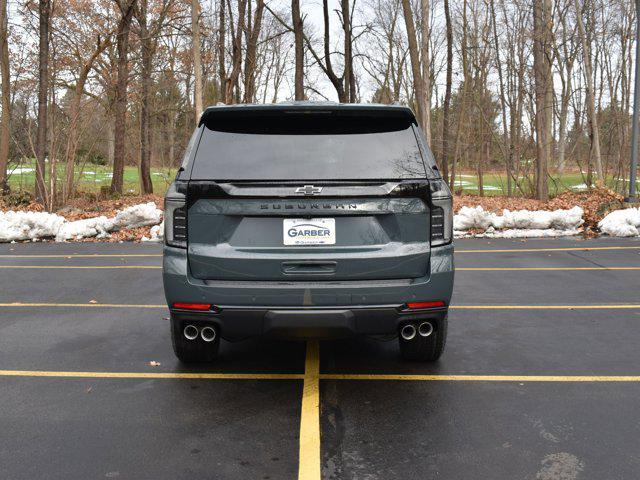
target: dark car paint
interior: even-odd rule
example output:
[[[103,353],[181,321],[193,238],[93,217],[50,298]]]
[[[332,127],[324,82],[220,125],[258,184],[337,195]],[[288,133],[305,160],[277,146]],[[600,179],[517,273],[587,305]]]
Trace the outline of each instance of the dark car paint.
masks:
[[[444,301],[448,307],[451,297],[454,277],[453,244],[431,248],[428,241],[415,243],[413,229],[429,232],[427,203],[413,198],[394,199],[391,192],[398,191],[404,196],[413,192],[422,197],[420,182],[400,182],[391,178],[377,182],[330,181],[321,183],[324,187],[317,197],[295,196],[295,189],[315,182],[308,179],[303,181],[263,182],[188,181],[199,142],[195,140],[193,149],[186,153],[182,168],[166,197],[186,200],[189,210],[189,244],[187,249],[165,245],[163,267],[165,295],[170,306],[175,302],[197,302],[215,305],[215,311],[195,313],[172,309],[172,317],[180,323],[188,321],[215,324],[223,338],[234,340],[256,335],[281,334],[288,336],[319,337],[361,334],[395,334],[402,323],[416,319],[430,319],[437,323],[446,315],[447,307],[408,313],[403,306],[410,301]],[[353,204],[358,215],[368,213],[362,195],[373,195],[372,225],[378,226],[385,213],[382,206],[401,202],[400,215],[425,211],[427,216],[415,224],[402,227],[404,241],[370,249],[356,248],[343,254],[344,268],[335,250],[315,247],[299,251],[268,245],[279,250],[278,262],[337,262],[342,275],[332,279],[324,274],[289,276],[264,259],[268,257],[259,245],[241,245],[227,258],[215,249],[218,241],[225,242],[226,253],[235,226],[229,223],[230,215],[241,214],[250,219],[285,211],[287,216],[308,215],[312,204],[315,217],[348,215]],[[297,105],[217,107],[207,109],[203,117],[236,111],[329,108],[325,105]],[[427,173],[423,182],[441,177],[420,129],[414,128]],[[384,259],[385,251],[396,249],[382,268],[366,268],[367,264],[375,263],[372,254]],[[390,109],[393,115],[414,115],[405,107],[365,107],[380,111]],[[391,241],[399,226],[396,218],[390,228],[384,231],[387,236],[372,239]],[[330,107],[357,113],[357,107]],[[213,243],[206,244],[214,231],[218,237]],[[361,258],[362,266],[357,268],[357,258]],[[264,225],[266,231],[276,227]],[[376,276],[376,271],[386,272]],[[246,265],[239,269],[233,266]]]

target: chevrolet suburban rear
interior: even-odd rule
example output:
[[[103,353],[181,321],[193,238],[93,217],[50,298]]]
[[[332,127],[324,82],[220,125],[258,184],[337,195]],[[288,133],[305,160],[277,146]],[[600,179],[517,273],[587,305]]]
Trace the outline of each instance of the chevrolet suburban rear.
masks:
[[[410,109],[398,106],[296,102],[271,105],[244,105],[209,107],[203,114],[187,148],[182,165],[165,198],[164,289],[171,315],[171,332],[175,354],[183,362],[208,362],[216,358],[221,337],[232,342],[253,336],[267,335],[288,338],[332,338],[358,335],[397,336],[403,357],[413,360],[434,361],[443,353],[447,330],[447,314],[453,288],[452,201],[450,191],[440,175],[429,147]]]

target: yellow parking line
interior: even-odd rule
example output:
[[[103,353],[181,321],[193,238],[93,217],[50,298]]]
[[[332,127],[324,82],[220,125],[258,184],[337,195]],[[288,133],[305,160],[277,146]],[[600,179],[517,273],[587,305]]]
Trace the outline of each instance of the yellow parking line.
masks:
[[[232,380],[300,380],[305,377],[301,374],[267,374],[217,373],[183,373],[161,372],[94,372],[72,371],[40,371],[18,370],[0,370],[0,377],[45,377],[68,378],[126,378],[134,379],[138,378],[157,379],[212,379],[223,380],[227,379]]]
[[[400,374],[396,375],[392,374],[320,374],[320,380],[375,380],[398,381],[471,381],[476,382],[480,381],[499,382],[640,382],[640,376],[606,376],[598,375],[594,376],[534,375],[404,375]]]
[[[74,258],[94,258],[111,257],[115,258],[124,257],[162,257],[162,254],[36,254],[32,255],[26,254],[27,255],[19,254],[1,254],[0,258],[65,258],[69,259]]]
[[[163,266],[153,266],[131,265],[98,266],[87,266],[85,265],[81,266],[75,265],[0,265],[0,269],[93,269],[161,269]]]
[[[98,303],[34,303],[12,302],[10,303],[0,303],[0,307],[60,307],[64,308],[68,307],[73,308],[83,307],[100,308],[133,308],[152,309],[167,308],[167,305],[157,304],[120,304]]]
[[[61,378],[100,378],[139,379],[201,379],[224,380],[305,380],[304,388],[300,436],[300,478],[320,478],[316,477],[302,476],[302,472],[319,471],[320,459],[319,392],[319,380],[416,381],[491,382],[618,382],[636,383],[640,381],[640,376],[632,375],[617,376],[605,375],[422,375],[400,374],[319,374],[318,342],[308,342],[305,374],[201,373],[149,372],[117,372],[71,371],[7,370],[0,370],[0,377],[38,377]]]
[[[509,253],[516,252],[514,253],[525,252],[558,252],[581,251],[619,250],[640,250],[640,245],[635,246],[621,246],[599,247],[581,247],[559,248],[541,248],[519,249],[488,249],[466,250],[461,250],[455,249],[455,254],[462,253]]]
[[[301,414],[300,432],[299,467],[298,480],[321,480],[320,442],[320,409],[319,376],[319,345],[317,341],[308,341],[307,346]]]
[[[602,270],[640,270],[640,267],[634,266],[630,267],[466,267],[456,268],[457,271],[579,271]]]

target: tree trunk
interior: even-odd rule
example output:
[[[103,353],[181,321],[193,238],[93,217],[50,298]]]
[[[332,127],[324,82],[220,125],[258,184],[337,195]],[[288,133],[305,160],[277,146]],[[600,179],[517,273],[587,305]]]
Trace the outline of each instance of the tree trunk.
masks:
[[[202,64],[200,46],[201,48],[200,37],[200,27],[199,23],[200,9],[200,5],[199,0],[192,0],[191,11],[192,45],[192,49],[194,68],[194,99],[195,121],[197,125],[203,110],[203,96],[202,73]]]
[[[170,167],[175,167],[175,148],[176,126],[176,115],[177,117],[176,111],[170,110],[168,114],[168,155],[168,163]]]
[[[431,133],[431,83],[430,79],[431,75],[429,42],[430,36],[430,5],[429,0],[421,0],[421,14],[422,18],[421,27],[421,51],[420,55],[422,62],[422,82],[423,96],[422,101],[423,121],[423,127],[428,144],[431,145],[432,136]]]
[[[238,80],[242,63],[242,35],[245,28],[245,23],[244,25],[247,0],[238,0],[238,10],[237,23],[235,29],[235,33],[232,46],[232,70],[229,76],[225,79],[224,98],[224,102],[227,104],[231,104],[235,102],[234,97],[234,93],[237,93]]]
[[[536,174],[536,195],[539,200],[548,200],[548,183],[547,179],[548,165],[551,154],[551,144],[552,140],[551,123],[553,110],[552,95],[552,84],[551,63],[552,59],[551,48],[551,0],[534,0],[534,57],[535,99],[536,109],[535,116],[537,165]]]
[[[38,120],[36,144],[36,198],[38,202],[46,203],[45,164],[46,153],[47,147],[47,112],[49,73],[49,36],[51,5],[50,0],[39,0],[39,64],[38,87]]]
[[[124,177],[125,153],[126,115],[127,105],[128,63],[129,38],[131,23],[134,11],[135,0],[123,0],[118,2],[121,14],[121,17],[118,22],[117,33],[117,52],[118,56],[117,67],[117,73],[116,96],[114,108],[115,112],[114,154],[113,173],[111,185],[110,189],[112,193],[122,194]]]
[[[105,115],[105,119],[107,124],[106,135],[107,133],[107,158],[108,164],[113,165],[115,156],[115,120],[111,111],[107,111]]]
[[[342,78],[339,78],[334,72],[331,60],[330,28],[329,13],[328,0],[323,0],[323,13],[324,35],[324,43],[323,41],[325,60],[325,64],[323,69],[334,87],[338,96],[339,102],[344,103],[348,102],[348,98],[345,94],[344,81],[344,72]],[[319,64],[320,64],[320,60],[314,55]]]
[[[344,43],[344,68],[343,75],[344,95],[346,100],[351,103],[356,103],[355,78],[353,67],[352,40],[351,11],[350,11],[349,0],[341,0],[342,17],[343,21]]]
[[[450,107],[451,101],[452,79],[453,57],[453,40],[452,25],[449,4],[449,0],[444,0],[444,6],[446,26],[447,55],[446,86],[443,110],[442,154],[442,167],[444,180],[448,182],[449,176],[449,160],[450,118]]]
[[[411,66],[413,78],[415,97],[415,101],[419,122],[426,135],[425,125],[426,119],[424,99],[426,94],[423,89],[423,85],[415,25],[410,0],[402,0],[403,9],[407,33]]]
[[[256,91],[255,80],[256,82],[256,72],[257,50],[258,42],[262,23],[262,19],[264,8],[264,0],[257,0],[256,8],[253,19],[252,24],[248,30],[249,31],[246,50],[245,61],[245,80],[244,103],[251,103],[255,101]]]
[[[7,0],[0,0],[0,79],[2,83],[1,100],[2,116],[0,119],[0,195],[7,193],[9,190],[7,180],[7,167],[9,151],[10,129],[10,108],[11,104],[10,91],[10,71],[8,45],[8,29]]]
[[[150,111],[150,95],[153,48],[147,22],[148,0],[140,0],[140,16],[139,20],[140,26],[141,58],[141,83],[140,132],[140,185],[141,193],[145,194],[149,194],[153,193],[153,187],[150,169],[151,165],[150,137],[150,122],[151,118]]]
[[[578,0],[574,0],[578,30],[583,52],[583,62],[585,82],[585,98],[589,128],[590,145],[589,160],[589,166],[594,165],[596,172],[596,185],[601,188],[604,184],[604,179],[600,147],[598,121],[595,106],[595,101],[593,81],[593,71],[591,59],[591,43],[586,34],[582,17],[583,11],[580,9]],[[592,20],[590,28],[595,28]],[[593,5],[590,5],[590,10],[593,10]],[[583,5],[586,7],[586,0]]]
[[[218,64],[219,86],[219,98],[224,101],[224,96],[226,80],[226,68],[225,64],[226,50],[225,45],[226,37],[225,0],[220,0],[219,20],[218,29]]]

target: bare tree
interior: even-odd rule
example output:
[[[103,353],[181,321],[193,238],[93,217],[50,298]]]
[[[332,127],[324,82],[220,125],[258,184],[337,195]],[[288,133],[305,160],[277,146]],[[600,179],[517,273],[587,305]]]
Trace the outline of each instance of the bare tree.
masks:
[[[0,119],[0,194],[7,193],[9,189],[7,181],[7,169],[9,150],[11,109],[11,97],[9,53],[8,43],[9,39],[8,34],[7,0],[0,0],[0,79],[2,83],[1,99],[0,103],[2,110],[2,115]]]
[[[551,156],[552,136],[552,123],[553,103],[552,94],[553,80],[552,76],[551,27],[551,0],[534,0],[534,67],[535,89],[535,123],[537,140],[536,145],[537,152],[536,161],[536,194],[538,199],[547,200],[549,195],[547,177],[549,160]]]
[[[249,4],[248,21],[246,30],[247,44],[246,48],[244,73],[245,77],[244,88],[244,102],[251,103],[255,101],[256,91],[256,77],[257,55],[258,41],[262,24],[262,20],[264,9],[264,0],[257,0],[256,6],[253,18],[251,16],[251,4]]]
[[[356,102],[356,87],[353,60],[353,48],[352,15],[349,4],[349,0],[341,0],[341,12],[344,40],[344,70],[343,75],[344,93],[345,99],[352,103]]]
[[[39,38],[38,61],[39,65],[38,74],[38,121],[36,145],[36,199],[44,203],[47,199],[45,179],[45,164],[47,145],[47,116],[49,85],[49,35],[51,8],[51,4],[50,0],[40,0],[38,9],[39,17]]]
[[[595,105],[595,100],[593,82],[593,70],[591,58],[592,54],[591,49],[591,39],[587,37],[582,16],[586,10],[589,17],[590,27],[589,31],[592,32],[594,27],[594,7],[589,0],[583,0],[583,8],[580,9],[579,0],[575,0],[576,18],[577,28],[582,48],[583,58],[583,68],[585,80],[585,93],[590,142],[589,165],[594,165],[596,172],[596,185],[602,187],[604,183],[604,178],[602,164],[597,113]]]
[[[237,5],[237,13],[234,21],[233,12],[229,7],[229,22],[231,29],[230,33],[231,39],[231,70],[223,80],[223,95],[224,103],[229,104],[239,102],[239,81],[242,65],[242,53],[243,55],[242,42],[243,35],[245,28],[245,23],[247,0],[238,0]]]
[[[202,76],[201,43],[200,34],[200,4],[199,0],[191,0],[191,45],[193,58],[194,80],[194,111],[196,124],[198,123],[203,109]]]
[[[409,0],[402,0],[403,9],[407,33],[409,48],[409,53],[411,65],[415,95],[415,102],[417,109],[418,116],[420,124],[426,134],[426,129],[430,122],[426,117],[430,114],[425,110],[427,109],[426,94],[421,69],[416,30],[412,8]]]
[[[295,66],[294,85],[295,101],[304,100],[304,42],[303,23],[300,12],[300,0],[292,0],[292,18],[295,48]]]
[[[428,143],[431,144],[431,93],[430,50],[429,45],[431,36],[430,21],[430,0],[421,0],[421,48],[420,57],[422,65],[422,93],[423,113],[422,124]]]
[[[150,141],[150,95],[153,51],[152,40],[148,26],[148,0],[140,0],[140,6],[137,17],[140,29],[139,33],[141,46],[141,94],[140,117],[140,185],[141,193],[149,194],[153,192],[153,185],[151,179],[150,164],[151,160]]]
[[[107,36],[103,38],[98,35],[95,47],[88,58],[81,62],[80,67],[73,91],[73,95],[70,108],[70,122],[65,157],[65,182],[63,190],[63,202],[66,202],[74,194],[74,173],[75,163],[79,140],[79,123],[82,99],[89,74],[97,57],[111,44],[111,32],[107,32]]]
[[[495,63],[499,81],[499,93],[502,118],[502,126],[503,130],[502,143],[503,153],[508,140],[507,105],[504,81],[503,76],[503,67],[500,52],[500,45],[498,37],[496,12],[495,7],[495,0],[490,0],[490,8],[492,24],[494,48],[495,48]],[[507,195],[511,197],[512,191],[512,185],[511,158],[507,153],[505,156],[504,154],[507,180]]]
[[[150,105],[152,74],[152,65],[157,47],[158,37],[163,26],[166,14],[174,0],[162,0],[161,9],[150,27],[148,19],[148,0],[140,0],[140,8],[136,10],[136,14],[140,28],[139,35],[141,46],[141,67],[140,72],[141,94],[140,117],[140,185],[141,193],[148,194],[153,193],[153,184],[151,178],[151,133],[150,129],[151,117],[151,109]]]
[[[567,19],[568,8],[563,8],[564,6],[558,5],[557,12],[557,16],[561,28],[559,35],[554,36],[554,46],[555,60],[558,67],[558,75],[560,79],[561,90],[559,94],[558,125],[557,164],[559,173],[563,173],[565,166],[565,162],[567,142],[567,130],[570,100],[573,93],[573,71],[576,58],[577,42],[575,39],[575,27],[570,28]]]
[[[452,83],[453,61],[453,34],[449,0],[444,0],[444,7],[446,27],[447,51],[447,63],[446,78],[445,95],[443,109],[442,157],[442,168],[445,181],[448,181],[449,169],[449,150],[450,128],[451,124],[450,119],[450,110]]]
[[[363,58],[362,67],[375,82],[378,90],[374,93],[373,101],[377,103],[390,103],[399,102],[405,81],[404,71],[407,58],[406,38],[400,27],[402,12],[402,8],[399,0],[373,0],[371,7],[375,14],[371,21],[370,38],[366,45],[367,49],[359,54]]]
[[[127,108],[127,90],[129,71],[128,64],[129,38],[132,20],[136,4],[136,0],[114,0],[120,12],[120,18],[118,22],[117,33],[117,52],[118,56],[117,67],[117,77],[115,106],[115,138],[113,168],[113,174],[110,188],[111,192],[121,194],[123,190],[124,177],[125,155],[126,114]]]
[[[225,65],[226,51],[225,45],[226,37],[226,0],[220,0],[220,6],[218,14],[218,37],[217,41],[218,45],[218,61],[219,91],[221,96],[224,96],[227,75],[226,72],[226,63]]]

